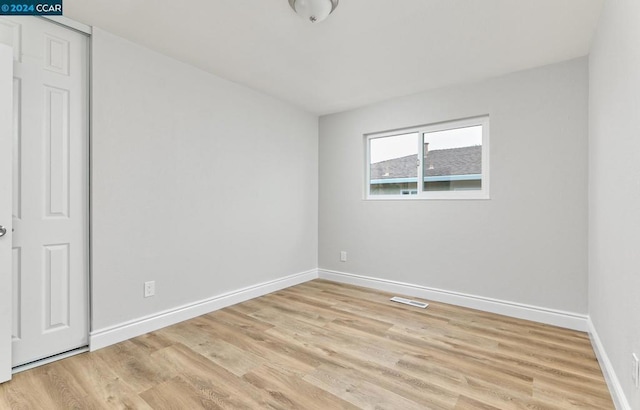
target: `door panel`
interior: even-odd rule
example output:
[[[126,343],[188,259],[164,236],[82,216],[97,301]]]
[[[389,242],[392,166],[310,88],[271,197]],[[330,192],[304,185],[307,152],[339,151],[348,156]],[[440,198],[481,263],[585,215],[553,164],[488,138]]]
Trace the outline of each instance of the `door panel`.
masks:
[[[21,152],[20,133],[21,113],[20,109],[21,105],[21,82],[19,78],[13,78],[13,155],[12,159],[13,169],[13,184],[12,182],[13,190],[13,219],[20,219],[21,215]]]
[[[14,61],[21,61],[22,50],[21,45],[21,25],[18,23],[4,18],[0,18],[0,43],[5,44],[12,48]]]
[[[86,36],[34,16],[0,20],[0,38],[20,44],[21,53],[14,55],[13,197],[12,201],[14,233],[13,238],[13,324],[13,367],[85,346],[88,341],[88,68]]]
[[[20,320],[21,314],[20,309],[22,305],[21,302],[21,269],[22,261],[20,248],[12,248],[12,297],[13,301],[12,320],[12,341],[21,339],[21,331]]]
[[[69,153],[69,131],[67,121],[69,114],[69,91],[67,90],[44,86],[45,117],[44,122],[46,152],[45,156],[46,210],[46,218],[69,218],[69,166],[70,162]]]
[[[49,332],[61,328],[65,328],[69,326],[69,306],[70,302],[68,292],[70,280],[69,251],[69,244],[57,245],[45,246],[46,255],[45,260],[45,302],[44,306],[45,332]]]

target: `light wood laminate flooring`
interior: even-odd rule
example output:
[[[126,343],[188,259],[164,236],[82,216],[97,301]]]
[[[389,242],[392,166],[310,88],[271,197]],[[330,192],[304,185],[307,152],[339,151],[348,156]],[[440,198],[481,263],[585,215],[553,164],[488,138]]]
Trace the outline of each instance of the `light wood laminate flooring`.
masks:
[[[587,334],[546,325],[433,302],[425,310],[392,302],[388,293],[320,280],[315,280],[215,312],[93,352],[79,355],[17,374],[11,382],[0,385],[0,408],[13,409],[317,409],[613,409],[613,404]]]

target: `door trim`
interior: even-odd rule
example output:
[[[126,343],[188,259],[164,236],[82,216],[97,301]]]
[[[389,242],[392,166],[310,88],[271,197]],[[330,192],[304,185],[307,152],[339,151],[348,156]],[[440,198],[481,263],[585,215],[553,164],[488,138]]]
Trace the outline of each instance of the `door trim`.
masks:
[[[63,16],[40,16],[43,18],[50,21],[74,30],[81,32],[90,36],[92,35],[92,27]]]
[[[16,374],[25,371],[44,365],[83,353],[88,352],[90,347],[86,346],[72,349],[72,350],[48,357],[31,362],[20,365],[12,368],[12,374]]]

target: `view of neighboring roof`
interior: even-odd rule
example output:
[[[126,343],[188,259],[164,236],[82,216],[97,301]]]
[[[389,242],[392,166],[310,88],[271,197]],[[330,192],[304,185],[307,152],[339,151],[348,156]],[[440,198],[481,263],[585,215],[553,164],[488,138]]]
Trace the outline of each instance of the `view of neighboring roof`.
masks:
[[[424,162],[424,176],[437,176],[482,174],[482,146],[473,146],[429,151],[425,157]],[[416,155],[402,157],[383,161],[371,165],[371,180],[417,177]]]

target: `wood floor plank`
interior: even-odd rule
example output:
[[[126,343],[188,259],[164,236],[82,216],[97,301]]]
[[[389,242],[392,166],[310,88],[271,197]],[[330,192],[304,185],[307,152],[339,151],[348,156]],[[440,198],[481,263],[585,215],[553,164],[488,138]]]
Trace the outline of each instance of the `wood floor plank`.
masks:
[[[198,317],[190,321],[179,323],[175,325],[164,328],[152,333],[153,334],[157,334],[175,343],[181,343],[190,346],[205,343],[212,339],[213,336],[205,330],[210,329],[210,324],[201,317]]]
[[[284,320],[271,316],[271,320],[280,324],[267,332],[268,334],[276,336],[283,340],[290,340],[300,338],[305,341],[305,346],[317,343],[324,346],[331,346],[332,351],[337,350],[365,358],[370,361],[375,362],[381,365],[394,365],[402,356],[402,352],[372,343],[363,339],[357,340],[347,335],[341,335],[323,328],[305,324],[299,322],[293,325]]]
[[[0,409],[290,409],[427,409],[442,410],[545,409],[614,409],[611,397],[587,334],[566,329],[430,301],[427,310],[390,302],[391,293],[321,280],[314,280],[208,314],[93,352],[72,357],[15,375],[13,380],[0,386]]]
[[[499,408],[486,404],[466,396],[461,396],[456,404],[455,410],[500,410]]]
[[[156,351],[169,346],[175,342],[169,338],[163,336],[159,333],[149,333],[132,339],[131,338],[131,342],[146,353],[150,354]]]
[[[504,388],[523,396],[532,396],[532,377],[495,366],[481,366],[467,363],[463,360],[449,360],[441,355],[433,355],[428,353],[423,355],[417,355],[407,354],[398,362],[397,367],[408,374],[423,380],[431,382],[444,388],[459,392],[466,388],[468,378],[484,380],[494,384],[500,388]]]
[[[277,369],[266,364],[250,372],[243,377],[247,381],[258,388],[269,392],[273,397],[277,397],[280,402],[285,403],[292,409],[322,410],[331,409],[357,409],[357,407],[325,390],[317,387],[307,382],[294,373],[287,372],[285,369],[279,368]]]
[[[180,376],[176,376],[169,380],[142,393],[140,395],[152,409],[158,409],[176,410],[189,409],[252,409],[247,405],[242,406],[235,404],[230,404],[226,402],[221,398],[212,393],[208,395],[196,389]]]
[[[54,398],[48,395],[43,385],[41,380],[37,377],[35,372],[24,372],[14,376],[12,381],[0,385],[0,408],[5,409],[34,409],[61,408],[62,403],[56,402]],[[37,396],[34,392],[38,392]]]
[[[539,404],[532,396],[532,390],[530,384],[528,388],[519,378],[508,379],[498,373],[493,376],[479,374],[473,371],[462,370],[441,365],[421,357],[407,356],[400,364],[401,368],[409,374],[445,389],[448,389],[473,398],[485,404],[503,408],[525,409],[534,408]]]
[[[325,366],[323,365],[308,375],[304,377],[304,380],[332,393],[362,409],[394,409],[419,410],[424,409],[424,406],[407,399],[393,392],[386,390],[366,381],[349,376],[342,368]]]
[[[611,404],[611,400],[609,394],[593,394],[587,389],[578,390],[574,389],[567,389],[555,383],[551,383],[547,380],[534,379],[533,388],[533,397],[544,402],[551,403],[562,408],[591,409],[603,409],[610,408]]]
[[[147,409],[151,408],[140,398],[134,388],[128,385],[125,380],[118,376],[111,368],[110,364],[106,362],[99,356],[85,353],[73,358],[75,360],[63,360],[55,363],[67,370],[69,374],[78,375],[75,379],[86,393],[100,403],[102,408],[119,409],[135,408],[138,409]],[[141,338],[141,340],[146,340],[146,338]]]
[[[52,363],[35,369],[34,368],[32,373],[26,377],[32,379],[34,383],[31,385],[33,389],[25,390],[28,394],[33,395],[37,391],[38,405],[45,408],[49,406],[59,406],[66,409],[97,409],[101,407],[98,400],[94,395],[90,395],[85,392],[80,384],[80,381],[65,369],[58,363]]]
[[[265,391],[256,388],[249,383],[220,366],[210,361],[182,344],[176,344],[152,354],[154,359],[163,361],[171,365],[180,377],[179,384],[189,386],[188,392],[198,392],[198,399],[212,406],[219,406],[223,408],[284,408]],[[164,398],[165,401],[171,402],[171,398]]]
[[[239,348],[225,341],[212,338],[210,341],[192,346],[191,349],[217,364],[223,367],[237,376],[240,377],[268,362],[268,360],[255,354]]]
[[[150,356],[145,350],[140,348],[132,341],[126,341],[95,352],[95,354],[120,377],[124,379],[129,386],[137,393],[144,391],[158,384],[173,378],[176,375],[166,363],[152,360]]]
[[[325,363],[330,367],[338,367],[344,372],[352,374],[356,377],[387,390],[393,391],[413,401],[429,408],[451,408],[457,397],[457,393],[431,385],[420,379],[412,377],[402,372],[394,362],[381,361],[374,357],[367,355],[366,351],[350,348],[340,343],[332,343],[332,349],[322,348],[316,348],[317,353],[326,357]],[[283,338],[287,339],[289,344],[295,344],[311,348],[318,339],[318,333],[310,334],[298,334],[283,332]],[[271,329],[270,333],[283,330]]]
[[[240,333],[237,327],[225,322],[219,321],[214,318],[205,318],[206,321],[210,322],[212,335],[233,345],[243,350],[249,351],[258,356],[266,358],[275,365],[280,366],[295,371],[299,374],[305,374],[321,364],[316,355],[297,346],[289,345],[286,341],[273,336],[265,332],[255,333],[248,332]]]
[[[579,358],[590,358],[594,356],[592,347],[581,342],[576,343],[568,341],[558,343],[554,340],[538,336],[533,336],[534,332],[529,326],[521,328],[519,332],[517,330],[506,330],[495,327],[489,327],[473,323],[460,321],[453,319],[449,323],[450,326],[472,334],[478,334],[495,340],[501,342],[511,342],[523,347],[534,349],[542,348],[548,350],[556,351],[563,356],[571,356]]]
[[[273,325],[256,319],[252,316],[243,314],[235,310],[233,306],[228,308],[205,315],[205,317],[209,317],[216,318],[240,327],[243,329],[259,332],[267,330],[273,327]]]

